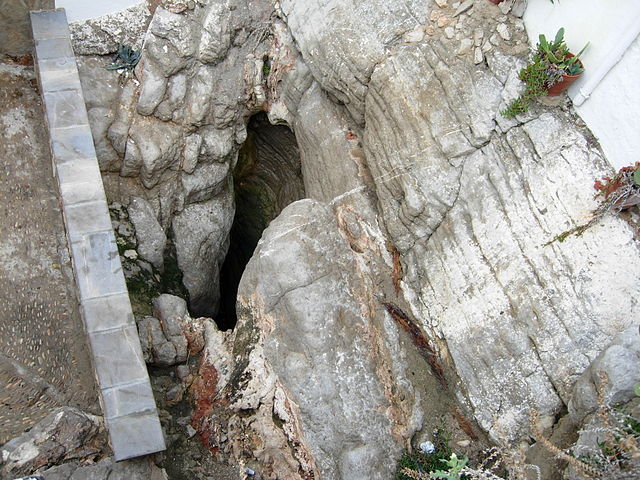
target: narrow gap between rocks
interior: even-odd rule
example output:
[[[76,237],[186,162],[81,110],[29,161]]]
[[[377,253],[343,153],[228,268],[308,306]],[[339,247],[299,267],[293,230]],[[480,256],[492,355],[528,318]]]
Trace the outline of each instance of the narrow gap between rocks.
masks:
[[[305,196],[299,152],[295,136],[287,126],[271,125],[263,112],[250,118],[247,130],[247,138],[239,153],[237,163],[233,173],[236,210],[230,234],[230,246],[220,273],[221,302],[216,321],[221,330],[232,329],[236,323],[236,300],[239,284],[245,268],[251,257],[264,230],[273,219],[289,204]]]

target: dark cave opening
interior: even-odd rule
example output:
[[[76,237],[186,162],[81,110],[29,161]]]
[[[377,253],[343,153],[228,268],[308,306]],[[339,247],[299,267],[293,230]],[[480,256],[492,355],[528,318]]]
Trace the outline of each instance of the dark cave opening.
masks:
[[[251,117],[247,129],[247,138],[239,152],[237,162],[233,172],[236,211],[230,234],[230,245],[220,272],[220,285],[221,295],[220,306],[216,322],[221,330],[233,329],[237,321],[236,308],[236,300],[239,284],[245,268],[251,257],[264,230],[275,217],[289,204],[304,197],[304,191],[299,152],[295,136],[291,130],[285,126],[270,124],[265,113],[261,113]]]

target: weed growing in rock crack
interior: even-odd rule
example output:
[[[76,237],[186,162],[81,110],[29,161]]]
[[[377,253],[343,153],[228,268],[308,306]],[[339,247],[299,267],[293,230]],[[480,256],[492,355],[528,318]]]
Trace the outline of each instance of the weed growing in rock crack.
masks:
[[[449,447],[449,435],[443,426],[434,431],[433,441],[431,445],[421,444],[422,450],[427,450],[410,453],[405,453],[398,463],[398,468],[394,480],[423,479],[472,480],[531,480],[535,479],[540,480],[540,475],[538,467],[526,463],[526,449],[522,447],[517,449],[511,448],[492,448],[485,451],[483,459],[474,466],[469,465],[469,460],[466,456],[460,457]],[[500,443],[509,444],[504,441]]]
[[[512,101],[509,105],[501,114],[507,118],[512,118],[519,114],[524,113],[528,110],[532,101],[539,97],[546,95],[548,91],[548,76],[546,63],[539,57],[535,56],[533,62],[519,72],[519,79],[525,83],[525,91],[516,99]]]
[[[419,450],[412,453],[407,452],[402,456],[398,462],[398,467],[394,480],[408,480],[416,477],[411,476],[412,472],[425,473],[435,472],[443,467],[444,463],[450,459],[453,452],[449,446],[450,436],[444,427],[440,427],[435,430],[433,437],[433,450],[430,454]]]
[[[532,433],[537,442],[546,450],[558,458],[565,461],[581,478],[596,480],[625,480],[640,479],[640,419],[620,408],[614,408],[607,404],[605,397],[605,389],[608,382],[606,375],[600,375],[600,380],[597,386],[598,398],[598,409],[596,413],[600,426],[587,428],[583,433],[595,433],[597,437],[597,448],[593,449],[584,446],[574,447],[574,455],[561,450],[542,434],[538,421],[539,415],[534,409],[531,413],[531,427]],[[586,454],[579,454],[580,451],[586,451]]]
[[[112,64],[105,67],[108,70],[133,70],[138,63],[141,55],[141,51],[133,50],[130,46],[124,45],[120,45],[117,51],[115,60]]]
[[[590,227],[610,213],[619,213],[624,210],[640,204],[640,162],[636,162],[634,166],[622,167],[614,177],[604,177],[594,182],[594,188],[597,192],[595,196],[602,198],[600,205],[593,212],[589,221],[559,234],[542,246],[547,246],[556,241],[562,242],[568,237],[572,235],[580,236]]]

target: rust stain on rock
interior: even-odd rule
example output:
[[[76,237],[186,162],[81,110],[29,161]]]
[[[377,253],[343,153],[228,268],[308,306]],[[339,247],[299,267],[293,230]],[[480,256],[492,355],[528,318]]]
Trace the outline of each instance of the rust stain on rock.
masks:
[[[191,390],[194,401],[194,411],[191,420],[191,425],[196,431],[203,445],[214,454],[218,452],[218,447],[213,442],[212,436],[213,432],[209,424],[209,417],[213,410],[219,376],[218,372],[212,364],[208,362],[206,354],[201,359],[198,371],[198,377],[194,382]]]
[[[474,431],[470,422],[454,407],[450,405],[450,408],[457,422],[460,427],[469,438],[475,441],[478,440],[478,437]]]
[[[387,250],[391,253],[393,262],[392,279],[395,293],[398,294],[400,293],[400,283],[403,278],[403,271],[402,266],[400,260],[400,254],[396,248],[392,245],[388,245]]]
[[[427,339],[415,322],[410,319],[399,307],[388,302],[381,302],[387,311],[391,316],[400,326],[404,330],[410,335],[419,352],[428,363],[434,375],[445,388],[448,386],[443,370],[439,362],[437,354],[431,346]]]

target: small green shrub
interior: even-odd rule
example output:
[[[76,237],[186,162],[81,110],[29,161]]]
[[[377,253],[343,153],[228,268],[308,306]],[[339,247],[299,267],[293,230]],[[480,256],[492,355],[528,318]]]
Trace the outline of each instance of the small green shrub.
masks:
[[[525,83],[525,90],[518,98],[511,102],[507,108],[501,114],[508,118],[512,118],[519,114],[524,113],[528,110],[532,101],[539,97],[547,94],[549,85],[549,78],[547,64],[542,58],[536,55],[531,63],[519,72],[519,79]]]
[[[416,451],[412,453],[406,452],[399,461],[397,471],[394,480],[410,480],[415,477],[408,476],[403,470],[407,469],[416,472],[423,473],[427,473],[435,472],[442,469],[444,463],[449,461],[453,453],[449,445],[450,436],[444,427],[440,427],[434,432],[433,443],[435,448],[433,453],[424,453],[420,451]]]
[[[448,467],[447,470],[439,470],[432,472],[429,476],[436,479],[455,480],[461,480],[461,473],[466,466],[468,462],[468,458],[458,458],[454,452],[449,460],[443,461],[446,465]]]

